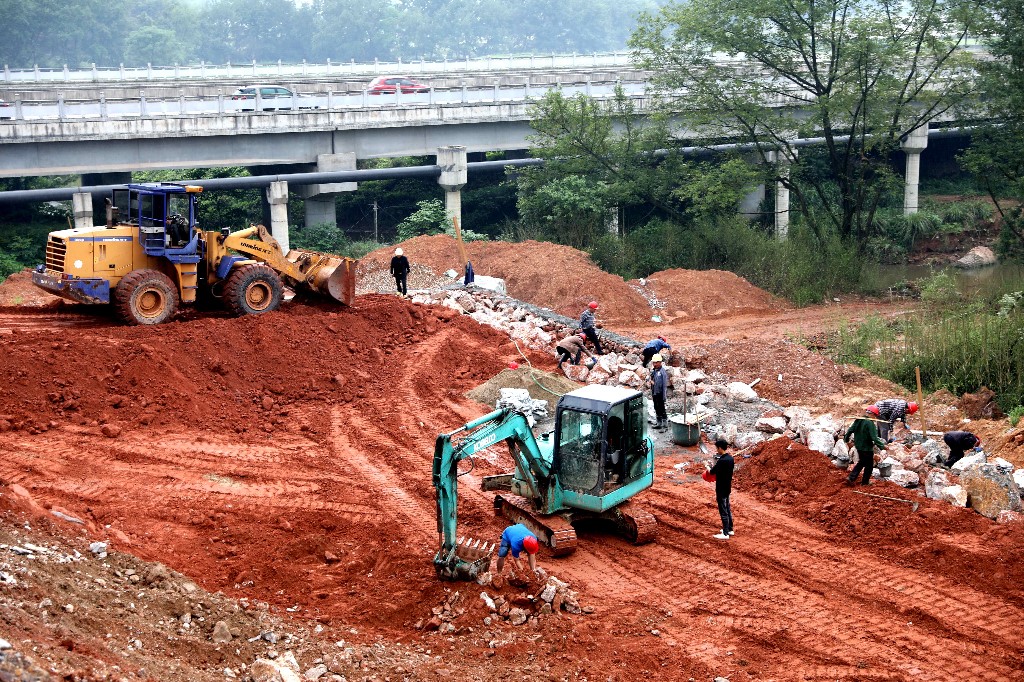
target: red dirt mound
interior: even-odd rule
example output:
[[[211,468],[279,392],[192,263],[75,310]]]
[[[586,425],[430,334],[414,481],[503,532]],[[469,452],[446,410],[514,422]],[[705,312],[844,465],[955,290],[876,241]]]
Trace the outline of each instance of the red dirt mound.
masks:
[[[20,272],[14,273],[0,283],[0,306],[56,306],[63,304],[63,299],[50,294],[33,284],[31,280],[31,271],[27,269]]]
[[[784,404],[816,402],[843,392],[843,382],[840,368],[828,358],[791,342],[780,340],[749,339],[738,341],[720,341],[706,346],[706,355],[693,355],[694,365],[708,372],[719,372],[731,377],[735,381],[750,383],[760,378],[754,389],[760,396]]]
[[[569,247],[545,242],[531,241],[516,243],[505,242],[475,241],[466,244],[467,253],[477,274],[504,278],[509,296],[577,318],[590,300],[600,301],[599,318],[608,323],[627,323],[647,320],[652,313],[648,302],[621,278],[603,271],[583,252]],[[438,273],[451,269],[463,272],[455,239],[446,235],[416,237],[400,244],[410,261],[428,266]],[[387,270],[394,247],[387,247],[373,252],[361,259],[358,274],[361,278],[374,269]]]
[[[46,430],[51,420],[66,420],[93,427],[108,423],[155,425],[179,424],[259,435],[297,426],[287,415],[291,405],[312,398],[342,403],[387,391],[399,371],[388,359],[393,353],[416,353],[420,342],[450,325],[495,351],[476,358],[470,371],[459,370],[460,378],[486,380],[519,354],[508,337],[446,309],[416,306],[391,296],[360,296],[352,309],[325,302],[293,303],[276,313],[238,319],[208,317],[151,327],[114,326],[59,337],[48,331],[20,331],[0,337],[0,376],[9,377],[0,388],[1,419],[18,428]],[[438,365],[436,380],[443,383],[448,368]],[[306,423],[301,430],[316,430],[319,425]]]
[[[997,525],[969,509],[957,508],[887,482],[873,480],[869,487],[845,485],[845,472],[836,469],[824,455],[786,438],[778,438],[758,445],[752,450],[749,459],[740,459],[734,481],[736,488],[764,500],[793,507],[797,515],[843,541],[870,547],[875,553],[892,557],[920,569],[933,570],[948,578],[977,584],[981,572],[989,587],[1010,590],[1024,597],[1019,581],[1024,577],[1024,524]],[[916,513],[910,504],[871,497],[860,493],[906,499],[919,504]],[[979,556],[979,547],[986,550]]]
[[[734,273],[718,270],[695,270],[671,269],[652,274],[641,286],[638,279],[635,283],[663,304],[661,315],[664,323],[691,318],[710,319],[741,314],[776,311],[789,307],[785,302],[760,289]]]

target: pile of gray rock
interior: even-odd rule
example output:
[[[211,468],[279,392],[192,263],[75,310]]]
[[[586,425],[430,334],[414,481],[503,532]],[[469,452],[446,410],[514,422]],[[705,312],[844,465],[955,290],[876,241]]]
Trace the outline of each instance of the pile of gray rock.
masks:
[[[577,594],[565,582],[545,573],[540,584],[533,583],[531,589],[512,596],[505,596],[497,592],[506,586],[504,578],[486,572],[477,579],[483,587],[491,587],[494,595],[485,590],[480,592],[479,598],[488,613],[482,618],[482,624],[487,627],[505,624],[518,627],[525,625],[536,626],[543,617],[564,611],[571,614],[590,613],[592,609],[580,606]],[[430,619],[418,622],[415,628],[446,634],[457,633],[461,629],[455,622],[471,609],[461,591],[455,591],[439,606],[433,607]],[[522,581],[524,588],[531,584]]]
[[[898,442],[891,443],[873,471],[874,476],[909,489],[915,489],[930,499],[944,500],[955,506],[970,507],[984,516],[1003,522],[1021,520],[1021,498],[1024,491],[1024,470],[1016,470],[1010,462],[998,457],[990,459],[984,451],[966,456],[948,469],[944,465],[950,451],[943,442],[929,438],[910,447]],[[838,468],[846,469],[856,458],[856,453],[841,440],[848,425],[828,415],[813,417],[803,408],[787,408],[787,432],[795,435],[812,449],[827,455]]]

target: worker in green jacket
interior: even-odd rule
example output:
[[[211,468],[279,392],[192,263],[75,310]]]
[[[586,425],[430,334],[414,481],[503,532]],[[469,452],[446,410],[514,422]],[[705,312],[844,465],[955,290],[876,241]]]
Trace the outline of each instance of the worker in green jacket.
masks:
[[[859,472],[863,469],[862,486],[869,485],[874,463],[874,445],[885,451],[887,446],[886,442],[880,438],[875,422],[878,412],[874,406],[868,406],[865,410],[865,417],[856,419],[845,433],[844,441],[848,441],[853,435],[854,445],[858,455],[858,462],[847,478],[847,485],[854,485]]]

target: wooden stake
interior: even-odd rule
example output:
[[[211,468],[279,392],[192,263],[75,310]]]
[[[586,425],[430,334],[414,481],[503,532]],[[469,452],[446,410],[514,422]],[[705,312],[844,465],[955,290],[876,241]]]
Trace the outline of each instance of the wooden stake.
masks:
[[[922,387],[920,369],[917,365],[915,369],[918,397],[918,411],[920,415],[921,429],[922,435],[927,433],[924,409]]]
[[[457,217],[453,215],[452,219],[458,247],[463,266],[464,268],[468,261],[461,233],[459,222]]]

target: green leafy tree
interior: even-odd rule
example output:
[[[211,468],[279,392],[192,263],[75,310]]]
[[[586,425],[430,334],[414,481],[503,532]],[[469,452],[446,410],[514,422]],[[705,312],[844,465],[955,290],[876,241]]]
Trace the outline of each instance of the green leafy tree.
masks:
[[[1000,215],[1002,228],[997,245],[1002,255],[1024,260],[1024,218],[1020,205],[1024,198],[1024,5],[1014,0],[995,0],[990,4],[991,12],[986,33],[986,43],[993,57],[982,64],[982,88],[989,121],[974,134],[972,147],[963,155],[964,165],[985,188],[993,200]]]
[[[397,230],[399,242],[421,235],[431,235],[444,233],[448,225],[448,221],[443,203],[437,199],[430,199],[417,202],[417,210],[410,215],[399,224]]]
[[[757,155],[794,194],[797,209],[807,216],[816,207],[826,222],[812,224],[820,239],[828,226],[841,236],[862,242],[870,236],[875,211],[895,183],[887,159],[905,134],[970,101],[974,93],[974,59],[962,48],[966,35],[979,24],[981,12],[972,0],[693,0],[687,4],[670,4],[655,15],[644,15],[630,42],[639,65],[653,71],[653,82],[663,96],[664,112],[677,117],[679,130],[707,141],[731,138],[752,144]],[[819,137],[826,154],[828,175],[802,174],[796,140]]]

